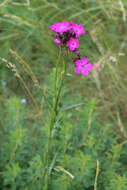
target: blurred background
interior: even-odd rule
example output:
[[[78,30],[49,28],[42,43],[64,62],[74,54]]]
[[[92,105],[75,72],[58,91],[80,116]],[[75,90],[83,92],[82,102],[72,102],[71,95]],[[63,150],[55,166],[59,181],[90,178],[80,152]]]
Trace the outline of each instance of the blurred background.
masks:
[[[66,93],[68,97],[67,101],[69,104],[74,97],[76,103],[80,103],[87,99],[96,99],[98,102],[98,110],[101,122],[112,123],[113,128],[125,138],[127,137],[126,129],[127,119],[127,0],[43,0],[1,0],[0,3],[0,114],[0,127],[3,128],[3,123],[6,116],[5,106],[7,105],[8,99],[15,97],[19,98],[22,104],[27,105],[27,111],[25,118],[33,122],[38,116],[42,110],[34,108],[42,105],[42,92],[41,88],[47,96],[51,84],[50,75],[55,65],[58,55],[59,50],[56,44],[53,43],[54,35],[48,27],[55,22],[59,22],[65,20],[75,22],[83,25],[87,33],[80,38],[80,50],[82,56],[87,56],[92,64],[94,65],[94,70],[86,77],[79,75],[75,75],[74,66],[72,60],[74,55],[70,54],[66,59],[68,67],[68,72],[66,82]]]

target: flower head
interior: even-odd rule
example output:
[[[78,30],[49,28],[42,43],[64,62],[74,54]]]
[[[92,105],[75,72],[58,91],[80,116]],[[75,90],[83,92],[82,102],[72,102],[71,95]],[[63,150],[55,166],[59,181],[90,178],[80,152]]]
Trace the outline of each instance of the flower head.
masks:
[[[74,51],[75,49],[79,48],[79,44],[78,41],[79,41],[77,37],[81,36],[80,35],[80,34],[84,34],[85,32],[84,27],[83,29],[83,25],[79,25],[75,23],[67,21],[63,21],[63,22],[54,23],[54,24],[49,26],[51,30],[52,31],[54,32],[56,36],[54,40],[54,41],[56,44],[60,44],[63,47],[68,47],[70,51]]]
[[[62,33],[65,32],[71,29],[72,28],[68,25],[70,25],[69,22],[65,21],[64,21],[60,23],[58,23],[58,31],[60,34],[64,34]]]
[[[79,47],[79,40],[78,39],[70,38],[70,39],[67,43],[68,48],[69,46],[70,51],[73,51]]]
[[[51,31],[58,32],[59,30],[59,23],[54,23],[54,24],[49,26],[51,30]]]
[[[79,38],[80,34],[85,34],[84,26],[83,25],[79,25],[74,23],[72,26],[73,31],[75,34],[77,38],[78,36]]]
[[[81,58],[81,56],[78,47],[79,49],[79,40],[80,34],[85,34],[84,26],[83,25],[79,25],[76,23],[67,21],[63,21],[63,22],[54,23],[54,24],[49,26],[52,32],[53,31],[55,33],[55,37],[54,42],[63,48],[67,49],[67,48],[71,51],[75,53],[77,57],[74,61],[75,65],[75,70],[77,74],[81,74],[80,73],[86,76],[88,76],[88,71],[93,69],[93,66],[90,64],[88,64],[88,59],[87,57]]]
[[[92,64],[88,64],[88,58],[87,57],[83,57],[85,58],[75,60],[75,67],[76,65],[75,71],[77,74],[81,74],[80,73],[86,76],[88,76],[88,71],[93,69],[93,68]]]

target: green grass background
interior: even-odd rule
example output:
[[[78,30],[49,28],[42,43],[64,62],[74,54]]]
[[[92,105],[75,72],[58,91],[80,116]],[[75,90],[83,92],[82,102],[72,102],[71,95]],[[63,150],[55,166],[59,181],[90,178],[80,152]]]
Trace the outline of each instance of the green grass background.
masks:
[[[72,76],[68,77],[67,87],[68,85],[68,94],[74,96],[81,94],[85,97],[92,98],[94,97],[98,99],[100,103],[99,109],[102,115],[102,120],[112,121],[117,129],[118,125],[118,116],[122,123],[126,126],[127,102],[127,68],[126,64],[127,54],[127,20],[126,16],[127,12],[127,4],[126,0],[121,1],[117,0],[70,0],[71,1],[63,0],[54,1],[38,0],[27,1],[5,0],[0,2],[0,56],[15,64],[20,73],[26,82],[28,87],[32,92],[34,97],[37,98],[35,88],[28,75],[25,73],[23,68],[19,61],[10,51],[10,49],[14,50],[30,67],[37,78],[42,87],[45,83],[48,76],[54,66],[57,59],[58,52],[58,48],[53,42],[54,35],[49,31],[49,25],[53,24],[54,22],[66,20],[76,22],[85,26],[85,30],[88,32],[80,40],[80,49],[83,56],[88,56],[92,64],[99,62],[101,62],[102,68],[101,72],[92,73],[88,78],[74,74],[74,67],[72,61],[72,54],[67,62],[68,66],[68,71]],[[6,101],[7,98],[14,95],[27,98],[30,104],[31,100],[27,93],[24,89],[20,81],[15,78],[13,72],[6,68],[6,64],[1,61],[0,66],[0,80],[8,82],[5,88],[1,86],[0,89],[1,94],[0,99],[1,103]],[[91,30],[96,30],[95,34],[91,35]]]
[[[48,0],[1,0],[0,3],[0,114],[1,112],[0,121],[1,135],[5,133],[4,124],[6,120],[6,107],[12,108],[9,113],[13,112],[13,105],[18,103],[12,100],[11,107],[7,100],[14,97],[27,100],[25,118],[28,122],[28,129],[32,130],[33,136],[37,137],[38,133],[36,127],[44,123],[44,119],[47,114],[47,107],[43,98],[43,94],[48,97],[48,101],[51,98],[49,94],[51,91],[50,86],[52,86],[52,78],[51,74],[57,60],[59,50],[57,46],[53,41],[54,37],[53,33],[49,30],[49,26],[55,22],[59,22],[64,20],[76,22],[83,25],[86,31],[85,35],[80,38],[80,49],[82,56],[87,56],[92,64],[99,63],[101,64],[102,71],[94,70],[86,77],[80,75],[76,75],[74,71],[74,65],[72,61],[75,55],[71,54],[66,58],[67,68],[66,88],[63,93],[66,97],[62,106],[78,103],[83,103],[87,100],[96,99],[98,103],[97,111],[99,114],[100,121],[103,125],[104,123],[111,124],[116,136],[120,134],[120,141],[127,138],[126,126],[127,122],[127,0]],[[75,117],[68,112],[68,117],[72,117],[73,122],[75,122]],[[8,63],[13,64],[15,68],[7,67]],[[78,120],[82,119],[83,115],[78,115]],[[17,72],[21,77],[15,77]],[[6,85],[2,84],[6,81]]]

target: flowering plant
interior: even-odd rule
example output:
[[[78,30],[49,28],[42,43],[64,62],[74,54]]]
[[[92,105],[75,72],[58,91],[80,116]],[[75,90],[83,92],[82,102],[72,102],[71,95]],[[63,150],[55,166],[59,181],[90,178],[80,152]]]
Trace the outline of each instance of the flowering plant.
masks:
[[[91,68],[93,68],[91,64],[88,64],[88,59],[87,57],[81,58],[80,53],[78,49],[79,47],[79,40],[80,34],[85,34],[85,31],[82,25],[79,25],[75,23],[71,22],[64,21],[59,23],[53,23],[55,24],[49,26],[51,30],[55,33],[55,37],[54,42],[57,44],[62,48],[64,48],[70,51],[75,53],[77,57],[73,61],[75,65],[75,70],[77,74],[84,74],[82,75],[88,76],[88,71],[93,69]],[[61,51],[59,51],[59,55],[56,63],[56,67],[54,70],[54,84],[53,97],[52,108],[49,117],[49,131],[47,145],[46,151],[44,159],[44,164],[46,167],[43,176],[44,186],[44,190],[48,190],[50,174],[49,169],[51,165],[51,160],[52,144],[54,136],[53,136],[55,129],[54,127],[56,127],[60,116],[60,112],[61,108],[60,109],[61,92],[64,84],[66,73],[66,64],[62,58],[62,63],[60,67],[59,63],[61,63]]]
[[[76,60],[75,58],[74,60],[75,66],[75,70],[77,74],[81,74],[80,73],[86,76],[88,76],[88,70],[92,70],[93,67],[92,64],[86,64],[88,63],[88,59],[87,57],[81,58],[79,50],[78,51],[79,45],[79,41],[78,37],[80,37],[80,34],[84,34],[86,33],[84,29],[83,25],[79,25],[75,23],[66,21],[62,21],[64,22],[54,23],[54,24],[49,26],[52,32],[53,31],[54,31],[56,36],[55,37],[54,42],[60,46],[65,48],[72,52],[74,52],[77,56]]]

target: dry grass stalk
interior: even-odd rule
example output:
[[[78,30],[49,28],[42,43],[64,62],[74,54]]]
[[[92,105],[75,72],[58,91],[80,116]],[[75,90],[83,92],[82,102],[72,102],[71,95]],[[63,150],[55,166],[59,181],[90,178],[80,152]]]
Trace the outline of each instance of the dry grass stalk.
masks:
[[[20,80],[27,92],[31,98],[33,102],[33,103],[36,107],[38,110],[38,106],[34,98],[26,84],[24,80],[19,73],[15,65],[10,62],[4,58],[1,58],[0,56],[0,60],[2,60],[5,64],[6,62],[6,67],[10,69],[11,69],[14,74],[14,76],[15,76],[20,79]]]

